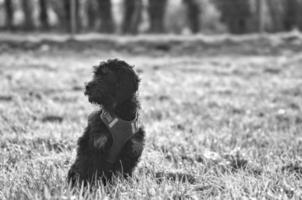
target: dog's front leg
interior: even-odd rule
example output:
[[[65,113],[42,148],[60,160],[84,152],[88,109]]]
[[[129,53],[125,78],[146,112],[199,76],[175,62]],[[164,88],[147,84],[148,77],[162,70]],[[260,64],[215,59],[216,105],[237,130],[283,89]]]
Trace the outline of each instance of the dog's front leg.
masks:
[[[129,149],[132,155],[138,159],[141,155],[144,147],[144,139],[145,135],[144,135],[145,133],[143,129],[140,129],[134,136],[131,140],[131,142],[130,149]]]
[[[130,176],[136,166],[143,151],[144,145],[144,141],[145,133],[143,129],[141,127],[138,132],[127,142],[120,155],[120,163],[117,163],[116,167],[122,171],[123,171],[124,175],[126,176]]]

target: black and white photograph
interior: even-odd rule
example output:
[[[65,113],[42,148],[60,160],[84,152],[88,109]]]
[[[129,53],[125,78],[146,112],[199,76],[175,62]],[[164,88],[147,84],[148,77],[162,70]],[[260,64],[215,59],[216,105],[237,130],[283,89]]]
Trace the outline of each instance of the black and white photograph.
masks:
[[[277,200],[302,199],[302,0],[0,0],[0,200],[194,200],[238,200],[259,199]]]

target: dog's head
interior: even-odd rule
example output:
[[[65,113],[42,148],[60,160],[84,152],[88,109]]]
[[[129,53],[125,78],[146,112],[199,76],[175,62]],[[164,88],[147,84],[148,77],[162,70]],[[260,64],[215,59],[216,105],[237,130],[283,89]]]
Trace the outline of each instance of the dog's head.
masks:
[[[123,61],[116,59],[112,60],[109,60],[105,62],[101,62],[99,65],[94,67],[94,74],[93,78],[86,86],[85,95],[87,95],[90,102],[105,106],[106,108],[110,109],[130,98],[135,94],[138,89],[139,79],[132,66]]]

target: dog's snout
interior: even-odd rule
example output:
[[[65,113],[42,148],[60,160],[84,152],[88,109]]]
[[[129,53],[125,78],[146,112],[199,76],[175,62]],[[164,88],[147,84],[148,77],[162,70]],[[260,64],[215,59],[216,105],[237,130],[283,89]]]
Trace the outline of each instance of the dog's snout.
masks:
[[[86,83],[85,86],[85,94],[88,95],[90,90],[91,90],[91,89],[93,85],[90,81],[89,83]]]
[[[92,82],[90,82],[86,84],[86,90],[89,90],[93,87],[94,83]]]
[[[90,89],[91,85],[90,84],[86,84],[85,88],[86,90],[86,91]]]

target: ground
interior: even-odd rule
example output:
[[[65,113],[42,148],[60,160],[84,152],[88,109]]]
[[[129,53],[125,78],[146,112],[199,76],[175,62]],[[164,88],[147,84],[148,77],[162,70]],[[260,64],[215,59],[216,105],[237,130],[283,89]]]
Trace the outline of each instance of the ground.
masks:
[[[85,40],[84,44],[73,41],[65,41],[63,45],[57,41],[40,41],[36,43],[16,40],[0,44],[0,199],[187,199],[302,199],[302,55],[298,50],[302,45],[300,38],[290,37],[284,38],[280,36],[279,40],[256,38],[240,41],[231,39],[203,40],[199,38],[183,40],[178,38],[164,43],[158,38],[150,40],[140,37],[136,39],[122,38],[117,42],[89,42]],[[142,120],[145,125],[147,136],[146,146],[141,161],[132,178],[128,180],[117,179],[115,185],[101,186],[87,190],[82,189],[71,191],[66,182],[66,174],[75,157],[77,139],[82,133],[87,121],[87,116],[95,107],[89,104],[83,93],[83,84],[91,79],[93,65],[108,58],[121,58],[134,65],[142,80],[139,94],[142,106]]]

